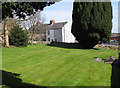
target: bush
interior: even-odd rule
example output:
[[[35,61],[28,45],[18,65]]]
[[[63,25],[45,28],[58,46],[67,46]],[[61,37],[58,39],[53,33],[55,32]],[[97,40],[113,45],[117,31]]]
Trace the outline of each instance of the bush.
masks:
[[[23,29],[18,26],[15,26],[11,29],[9,38],[11,39],[9,39],[10,45],[18,46],[16,47],[22,46],[26,46],[28,42],[28,34],[25,30],[21,30]]]

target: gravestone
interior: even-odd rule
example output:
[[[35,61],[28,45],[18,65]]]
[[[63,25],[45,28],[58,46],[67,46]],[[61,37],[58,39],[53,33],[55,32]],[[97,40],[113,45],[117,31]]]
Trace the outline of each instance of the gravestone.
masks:
[[[112,62],[116,59],[118,59],[113,56],[111,56],[107,58],[106,59],[104,62],[104,63],[107,62]]]
[[[95,59],[91,61],[94,61],[101,62],[102,60],[102,58],[95,58]]]

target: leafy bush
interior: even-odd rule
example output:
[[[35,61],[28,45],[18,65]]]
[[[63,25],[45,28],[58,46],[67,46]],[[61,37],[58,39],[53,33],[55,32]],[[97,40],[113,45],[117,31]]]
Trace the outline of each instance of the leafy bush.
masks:
[[[11,29],[9,38],[11,39],[9,39],[10,45],[18,46],[16,47],[22,46],[26,46],[28,42],[28,34],[25,30],[21,30],[23,29],[18,26],[15,26]]]

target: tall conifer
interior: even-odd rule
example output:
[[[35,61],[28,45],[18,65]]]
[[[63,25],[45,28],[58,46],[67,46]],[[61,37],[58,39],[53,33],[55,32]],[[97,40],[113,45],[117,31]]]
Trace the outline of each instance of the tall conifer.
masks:
[[[72,31],[73,35],[77,38],[76,39],[83,48],[92,48],[97,44],[98,44],[99,41],[105,42],[109,41],[110,35],[111,37],[112,21],[112,9],[111,2],[76,2],[75,0],[73,8],[73,14],[72,18],[73,17]]]

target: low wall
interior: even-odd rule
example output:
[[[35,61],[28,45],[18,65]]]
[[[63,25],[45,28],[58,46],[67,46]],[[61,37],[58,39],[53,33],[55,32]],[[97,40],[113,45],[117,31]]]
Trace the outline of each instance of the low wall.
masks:
[[[36,43],[46,44],[50,44],[52,42],[44,41],[36,41]]]
[[[40,44],[51,44],[51,42],[45,41],[33,41],[33,43]],[[30,43],[31,43],[31,41],[27,41]]]
[[[59,46],[73,48],[81,48],[79,44],[77,43],[65,43],[55,42],[51,44],[54,46]],[[106,45],[98,44],[93,48],[102,48],[107,49],[118,50],[118,46],[114,45]]]
[[[41,44],[39,43],[44,44],[49,44],[53,46],[59,47],[72,48],[81,48],[79,44],[80,43],[67,43],[59,42],[55,42],[51,43],[53,42],[41,41],[34,41],[34,43],[36,43]],[[106,45],[98,44],[93,48],[102,48],[107,49],[118,50],[118,46],[116,45]]]
[[[71,43],[59,42],[53,42],[52,41],[51,46],[59,47],[68,48],[72,48],[79,49],[80,47],[81,46],[77,43]]]

